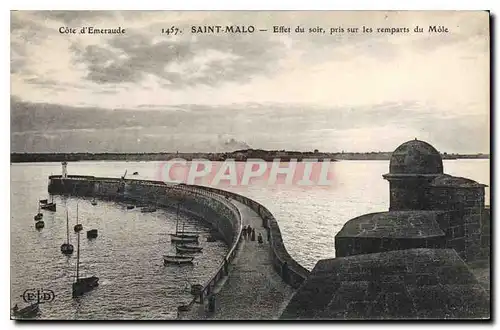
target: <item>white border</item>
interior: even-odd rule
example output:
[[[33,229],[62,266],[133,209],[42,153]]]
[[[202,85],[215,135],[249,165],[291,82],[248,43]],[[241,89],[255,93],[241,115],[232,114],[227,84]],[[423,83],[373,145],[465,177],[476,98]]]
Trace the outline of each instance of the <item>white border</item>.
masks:
[[[294,10],[489,10],[498,14],[498,1],[470,1],[460,0],[450,1],[438,0],[404,3],[399,0],[380,0],[376,1],[368,0],[356,0],[332,3],[320,0],[309,0],[305,1],[293,0],[282,1],[256,0],[244,2],[222,1],[184,0],[175,2],[142,0],[125,5],[122,1],[111,1],[93,0],[69,2],[57,0],[32,1],[2,1],[1,17],[6,27],[2,36],[3,45],[7,45],[2,52],[2,75],[3,79],[2,98],[6,107],[1,111],[0,130],[2,136],[0,143],[2,150],[0,154],[2,158],[1,164],[5,180],[4,187],[1,191],[0,198],[2,205],[4,227],[1,234],[5,252],[1,254],[2,302],[0,306],[1,315],[0,320],[2,328],[12,329],[17,325],[9,320],[10,298],[10,272],[10,235],[5,224],[10,222],[10,216],[7,212],[10,207],[10,195],[9,191],[10,183],[10,112],[8,106],[10,98],[10,33],[10,9],[53,10],[80,10],[87,9],[110,10],[155,10]],[[51,328],[55,326],[67,328],[86,327],[91,326],[96,329],[108,327],[119,327],[142,328],[148,326],[153,326],[173,328],[181,328],[197,326],[212,327],[228,326],[232,327],[247,326],[263,328],[275,326],[287,327],[295,324],[244,324],[240,323],[214,324],[128,323],[77,324],[73,323],[47,324],[43,323],[36,323],[24,324],[22,328],[29,329],[37,327]],[[332,323],[334,324],[322,324],[331,327],[337,327],[346,325],[358,327],[364,325],[374,327],[371,323],[361,324]],[[407,327],[414,324],[402,324],[374,324],[378,326],[402,326]],[[437,328],[437,324],[417,324],[417,326],[433,327]],[[446,324],[440,323],[439,326],[460,326],[460,323]],[[297,324],[302,327],[318,326],[318,324]],[[499,225],[495,225],[495,237],[497,237]],[[462,325],[468,328],[475,325],[467,323]],[[495,27],[495,35],[498,35],[498,22]],[[492,93],[498,92],[498,84],[495,89]],[[494,285],[496,295],[498,285]],[[498,196],[494,195],[496,205]],[[492,154],[496,155],[496,147]]]

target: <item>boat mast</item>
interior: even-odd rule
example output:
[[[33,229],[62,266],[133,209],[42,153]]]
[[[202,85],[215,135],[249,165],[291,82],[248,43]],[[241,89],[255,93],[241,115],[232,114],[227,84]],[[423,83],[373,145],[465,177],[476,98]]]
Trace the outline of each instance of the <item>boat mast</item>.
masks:
[[[69,244],[69,218],[68,209],[67,212],[67,244]]]
[[[77,241],[77,259],[76,276],[76,282],[78,282],[79,278],[79,267],[80,249],[80,232],[78,232]]]
[[[177,208],[176,223],[176,234],[178,234],[178,226],[179,216],[179,212],[180,204],[178,204]]]
[[[78,224],[78,205],[77,203],[76,214],[76,224]]]

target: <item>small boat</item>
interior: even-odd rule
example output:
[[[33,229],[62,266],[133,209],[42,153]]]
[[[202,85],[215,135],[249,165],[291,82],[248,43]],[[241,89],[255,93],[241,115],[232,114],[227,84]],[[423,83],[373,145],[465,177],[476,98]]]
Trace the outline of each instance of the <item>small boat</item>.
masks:
[[[183,237],[171,236],[171,242],[174,243],[198,243],[198,237]]]
[[[38,203],[43,204],[47,204],[48,203],[48,199],[43,199],[38,201],[40,202]]]
[[[54,212],[56,211],[56,204],[54,203],[48,203],[46,204],[41,206],[42,209]]]
[[[166,265],[169,264],[178,264],[176,265],[185,264],[191,264],[194,259],[194,257],[179,255],[164,255],[163,257],[165,266]]]
[[[183,245],[185,244],[176,246],[176,251],[180,253],[193,253],[202,252],[202,247],[190,245]]]
[[[45,203],[41,203],[41,209],[42,209],[54,212],[56,211],[56,203],[53,202],[53,197],[51,197],[51,202],[48,202],[48,200],[43,200],[47,202]]]
[[[95,198],[93,200],[92,198],[91,205],[96,206],[97,204],[97,202]]]
[[[198,242],[199,235],[197,234],[187,233],[184,231],[184,227],[185,223],[183,221],[183,230],[179,232],[179,213],[180,205],[179,203],[177,208],[176,223],[176,232],[170,234],[172,243],[173,242]]]
[[[98,236],[98,230],[96,229],[92,229],[88,231],[87,232],[87,238],[91,239],[93,238],[97,238]]]
[[[133,209],[136,207],[133,205],[127,205],[127,207],[126,207],[128,210]]]
[[[79,232],[82,230],[83,230],[83,225],[79,223],[78,222],[78,203],[77,205],[76,216],[76,220],[77,224],[74,227],[74,231],[78,233]]]
[[[136,172],[133,172],[133,175],[138,175],[140,173]]]
[[[39,304],[38,302],[29,305],[19,310],[17,307],[17,303],[14,308],[12,308],[13,313],[13,317],[17,319],[18,317],[19,319],[26,318],[31,318],[37,316],[40,310],[39,308]]]
[[[174,237],[177,238],[190,239],[198,241],[199,235],[197,234],[188,234],[180,232],[176,234],[170,234],[170,235],[173,239]]]
[[[37,221],[35,224],[35,228],[37,229],[41,229],[44,228],[44,221],[40,220],[41,221]]]
[[[36,215],[34,216],[34,220],[37,221],[41,220],[43,217],[43,213],[40,212],[40,204],[38,207],[38,211]]]
[[[60,248],[62,253],[66,255],[70,255],[73,253],[74,249],[73,245],[71,243],[70,245],[69,230],[69,218],[68,209],[67,211],[67,238],[66,242],[62,244]]]
[[[150,206],[146,206],[148,207],[141,208],[141,213],[151,213],[156,211],[157,210],[156,207]]]
[[[46,204],[41,206],[42,209],[54,212],[56,211],[56,204],[54,203],[48,203]]]
[[[73,283],[72,288],[72,294],[73,298],[75,298],[93,290],[93,289],[99,285],[98,283],[99,279],[99,278],[95,276],[91,276],[91,277],[82,278],[78,278],[76,282]]]
[[[88,277],[82,278],[79,277],[79,272],[80,250],[80,233],[78,233],[77,244],[77,253],[76,276],[76,281],[72,285],[72,294],[73,298],[80,296],[94,289],[98,284],[99,278],[95,276]]]

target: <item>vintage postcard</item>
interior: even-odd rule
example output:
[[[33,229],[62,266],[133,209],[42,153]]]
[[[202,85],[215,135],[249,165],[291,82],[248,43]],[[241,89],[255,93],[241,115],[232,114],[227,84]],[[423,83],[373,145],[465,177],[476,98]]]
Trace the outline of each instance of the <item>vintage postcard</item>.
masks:
[[[363,320],[490,319],[490,13],[486,11],[11,11],[10,78],[11,149],[10,288],[12,320]]]

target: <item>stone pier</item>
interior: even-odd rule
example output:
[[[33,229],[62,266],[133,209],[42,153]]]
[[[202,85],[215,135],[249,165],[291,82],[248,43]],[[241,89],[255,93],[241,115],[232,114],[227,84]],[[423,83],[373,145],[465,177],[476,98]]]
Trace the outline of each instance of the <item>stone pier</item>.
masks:
[[[271,247],[267,234],[267,229],[263,227],[262,218],[249,207],[235,200],[229,200],[236,205],[241,214],[242,222],[245,226],[249,225],[255,229],[256,237],[254,242],[248,238],[243,240],[236,256],[229,268],[229,276],[214,289],[215,305],[215,312],[209,312],[208,302],[202,305],[195,305],[190,312],[184,314],[182,319],[243,320],[264,320],[277,319],[293,295],[294,289],[283,281],[278,273],[274,270]],[[262,234],[264,241],[263,245],[257,242],[258,233]]]

